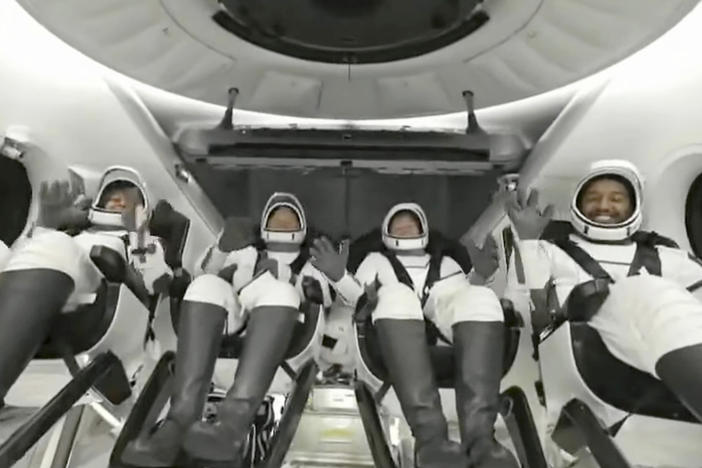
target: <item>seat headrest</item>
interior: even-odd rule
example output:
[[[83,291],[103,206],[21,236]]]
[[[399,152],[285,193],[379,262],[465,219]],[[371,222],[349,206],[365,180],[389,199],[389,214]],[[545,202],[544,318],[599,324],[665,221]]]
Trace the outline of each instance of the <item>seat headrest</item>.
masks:
[[[465,272],[470,272],[472,265],[467,249],[457,240],[449,238],[436,230],[429,230],[429,241],[426,250],[430,255],[438,254],[453,258]],[[383,244],[380,228],[376,228],[367,233],[360,236],[351,243],[349,250],[349,258],[347,266],[350,272],[355,273],[359,265],[368,254],[372,252],[381,252],[387,249]]]
[[[182,255],[190,225],[190,220],[184,215],[176,210],[166,200],[159,200],[154,209],[149,224],[149,230],[151,234],[163,240],[165,260],[167,264],[174,270],[182,266]]]

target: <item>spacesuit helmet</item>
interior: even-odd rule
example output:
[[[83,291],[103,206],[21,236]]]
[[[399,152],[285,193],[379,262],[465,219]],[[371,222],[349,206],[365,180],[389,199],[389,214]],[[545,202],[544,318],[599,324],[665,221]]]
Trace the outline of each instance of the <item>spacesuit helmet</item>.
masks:
[[[125,190],[136,189],[141,198],[144,213],[148,217],[151,207],[148,198],[146,184],[136,170],[123,166],[112,166],[105,170],[99,184],[97,193],[89,212],[89,220],[93,225],[114,228],[124,228],[122,213],[127,202]]]
[[[277,243],[284,244],[299,245],[303,243],[305,239],[307,231],[307,225],[305,213],[302,205],[296,196],[290,193],[282,192],[276,192],[270,196],[263,210],[260,225],[260,234],[263,241],[267,243]],[[272,216],[288,216],[287,223],[290,226],[282,229],[270,226],[270,221]],[[287,215],[293,214],[297,219],[297,224]]]
[[[390,250],[403,251],[425,249],[428,243],[429,237],[427,216],[421,206],[415,203],[401,203],[394,206],[389,210],[384,219],[382,225],[382,239],[385,246]],[[407,214],[414,218],[419,229],[418,235],[408,236],[403,236],[393,235],[391,229],[394,219],[403,214]]]
[[[576,187],[570,207],[571,222],[575,230],[588,239],[603,242],[615,242],[627,239],[639,229],[642,223],[643,179],[635,165],[625,160],[601,160],[592,164],[586,176],[582,178]],[[599,213],[597,208],[590,208],[599,203],[601,195],[594,190],[597,181],[605,181],[611,188],[624,187],[624,193],[620,190],[610,190],[611,203],[607,204],[606,212]],[[592,201],[587,199],[591,194],[596,199]]]

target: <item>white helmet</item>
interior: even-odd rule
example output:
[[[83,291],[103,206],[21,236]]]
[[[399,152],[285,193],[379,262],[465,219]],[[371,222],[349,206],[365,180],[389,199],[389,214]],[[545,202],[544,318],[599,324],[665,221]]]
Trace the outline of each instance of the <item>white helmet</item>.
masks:
[[[424,210],[417,203],[401,203],[392,207],[385,216],[382,226],[382,239],[385,246],[389,249],[403,251],[425,249],[429,241],[428,222]],[[404,211],[409,212],[416,216],[420,224],[421,233],[419,237],[411,238],[407,238],[393,237],[390,233],[390,223],[395,215]]]
[[[304,210],[301,203],[293,194],[282,192],[275,192],[268,200],[264,208],[261,219],[260,234],[264,242],[268,243],[270,242],[299,245],[303,243],[305,239],[307,231],[307,225]],[[300,225],[300,229],[296,231],[281,231],[268,229],[267,226],[269,218],[274,211],[281,207],[286,207],[292,210],[297,216]]]
[[[123,166],[110,166],[104,173],[100,181],[98,191],[89,212],[89,219],[92,224],[100,226],[116,228],[124,228],[121,212],[117,212],[105,209],[105,196],[111,189],[122,186],[133,186],[139,190],[144,204],[144,212],[149,216],[151,207],[147,194],[146,184],[137,171],[131,168]]]
[[[643,179],[635,165],[625,160],[601,160],[592,164],[588,173],[578,184],[575,190],[570,209],[572,226],[582,235],[592,240],[610,242],[626,240],[640,228],[642,221],[642,209]],[[615,224],[598,223],[588,218],[580,211],[579,204],[582,190],[594,179],[606,175],[610,175],[621,179],[627,183],[633,206],[632,215],[625,221]]]

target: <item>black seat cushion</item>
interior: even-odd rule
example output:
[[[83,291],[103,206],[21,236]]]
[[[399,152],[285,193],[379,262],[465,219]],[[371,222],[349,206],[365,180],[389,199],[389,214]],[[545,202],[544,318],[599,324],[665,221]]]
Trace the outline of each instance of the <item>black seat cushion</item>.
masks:
[[[597,397],[615,407],[627,412],[648,416],[698,423],[696,418],[689,412],[663,382],[651,375],[629,366],[612,355],[607,348],[597,331],[585,323],[570,323],[573,352],[578,371],[586,384]]]
[[[454,259],[465,272],[469,272],[472,268],[472,264],[466,248],[456,240],[448,238],[438,231],[434,230],[429,230],[429,242],[426,249],[428,253],[441,253]],[[355,273],[361,263],[370,252],[380,252],[385,248],[382,239],[382,234],[380,228],[376,228],[354,240],[349,247],[349,256],[347,267],[350,272]]]
[[[357,336],[361,357],[368,368],[375,377],[384,382],[388,381],[389,377],[382,357],[377,334],[372,324],[370,317],[364,324],[357,324]],[[440,388],[454,388],[455,358],[453,346],[429,345],[430,357],[436,380]],[[503,376],[508,372],[515,360],[519,344],[521,320],[512,308],[509,312],[505,311],[505,337],[503,361]],[[503,303],[503,309],[508,306]]]
[[[78,306],[74,311],[61,314],[57,317],[52,332],[35,356],[39,359],[59,359],[67,352],[78,354],[91,349],[104,337],[115,317],[120,288],[123,283],[129,290],[148,307],[149,295],[140,276],[131,271],[124,258],[117,252],[105,246],[96,245],[91,248],[90,255],[91,260],[101,272],[105,278],[96,292],[96,298],[93,303]],[[180,259],[189,227],[189,220],[175,210],[166,202],[160,201],[152,221],[152,228],[158,228],[154,235],[165,236],[170,243],[166,243],[166,261],[173,268],[181,266]],[[154,225],[154,219],[159,221]]]
[[[361,358],[370,371],[381,381],[388,381],[388,376],[379,347],[377,336],[370,317],[363,323],[356,325]],[[456,261],[464,272],[469,272],[472,267],[471,260],[465,247],[456,240],[448,238],[438,231],[430,230],[427,252],[450,257]],[[503,376],[509,370],[517,354],[520,332],[519,328],[523,327],[523,322],[510,301],[501,301],[506,324]],[[453,388],[455,367],[453,347],[431,344],[429,348],[431,361],[438,384],[441,388]],[[375,229],[358,238],[351,244],[348,265],[349,271],[355,272],[365,257],[371,252],[379,252],[384,248],[380,229]]]
[[[97,291],[96,299],[93,303],[79,306],[73,311],[58,315],[54,324],[50,335],[38,352],[35,357],[39,359],[55,359],[62,358],[65,350],[75,355],[87,351],[97,344],[106,334],[115,316],[120,292],[120,284],[103,281]],[[68,348],[63,350],[64,345]]]
[[[358,336],[361,358],[372,374],[381,381],[386,382],[390,379],[384,362],[380,348],[378,336],[370,319],[364,324],[357,324],[358,330]],[[446,388],[453,387],[454,373],[454,357],[453,348],[449,346],[439,346],[435,345],[429,347],[431,361],[437,383],[442,388]]]
[[[585,383],[596,396],[607,403],[626,412],[655,417],[692,422],[698,422],[663,382],[651,375],[629,366],[612,355],[597,332],[584,321],[566,322],[570,327],[573,352],[577,369]],[[542,239],[554,239],[565,238],[574,231],[571,223],[567,221],[552,221],[542,235]],[[562,317],[587,317],[588,313],[563,311]],[[668,245],[675,246],[674,242],[653,233],[658,242]]]

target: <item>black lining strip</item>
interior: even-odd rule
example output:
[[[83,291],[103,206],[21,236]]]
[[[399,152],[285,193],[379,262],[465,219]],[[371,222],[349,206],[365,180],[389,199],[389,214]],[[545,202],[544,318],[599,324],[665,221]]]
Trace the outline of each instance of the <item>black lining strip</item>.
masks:
[[[438,282],[439,281],[450,278],[456,276],[460,275],[464,275],[466,274],[462,271],[457,271],[447,276],[439,278]]]

